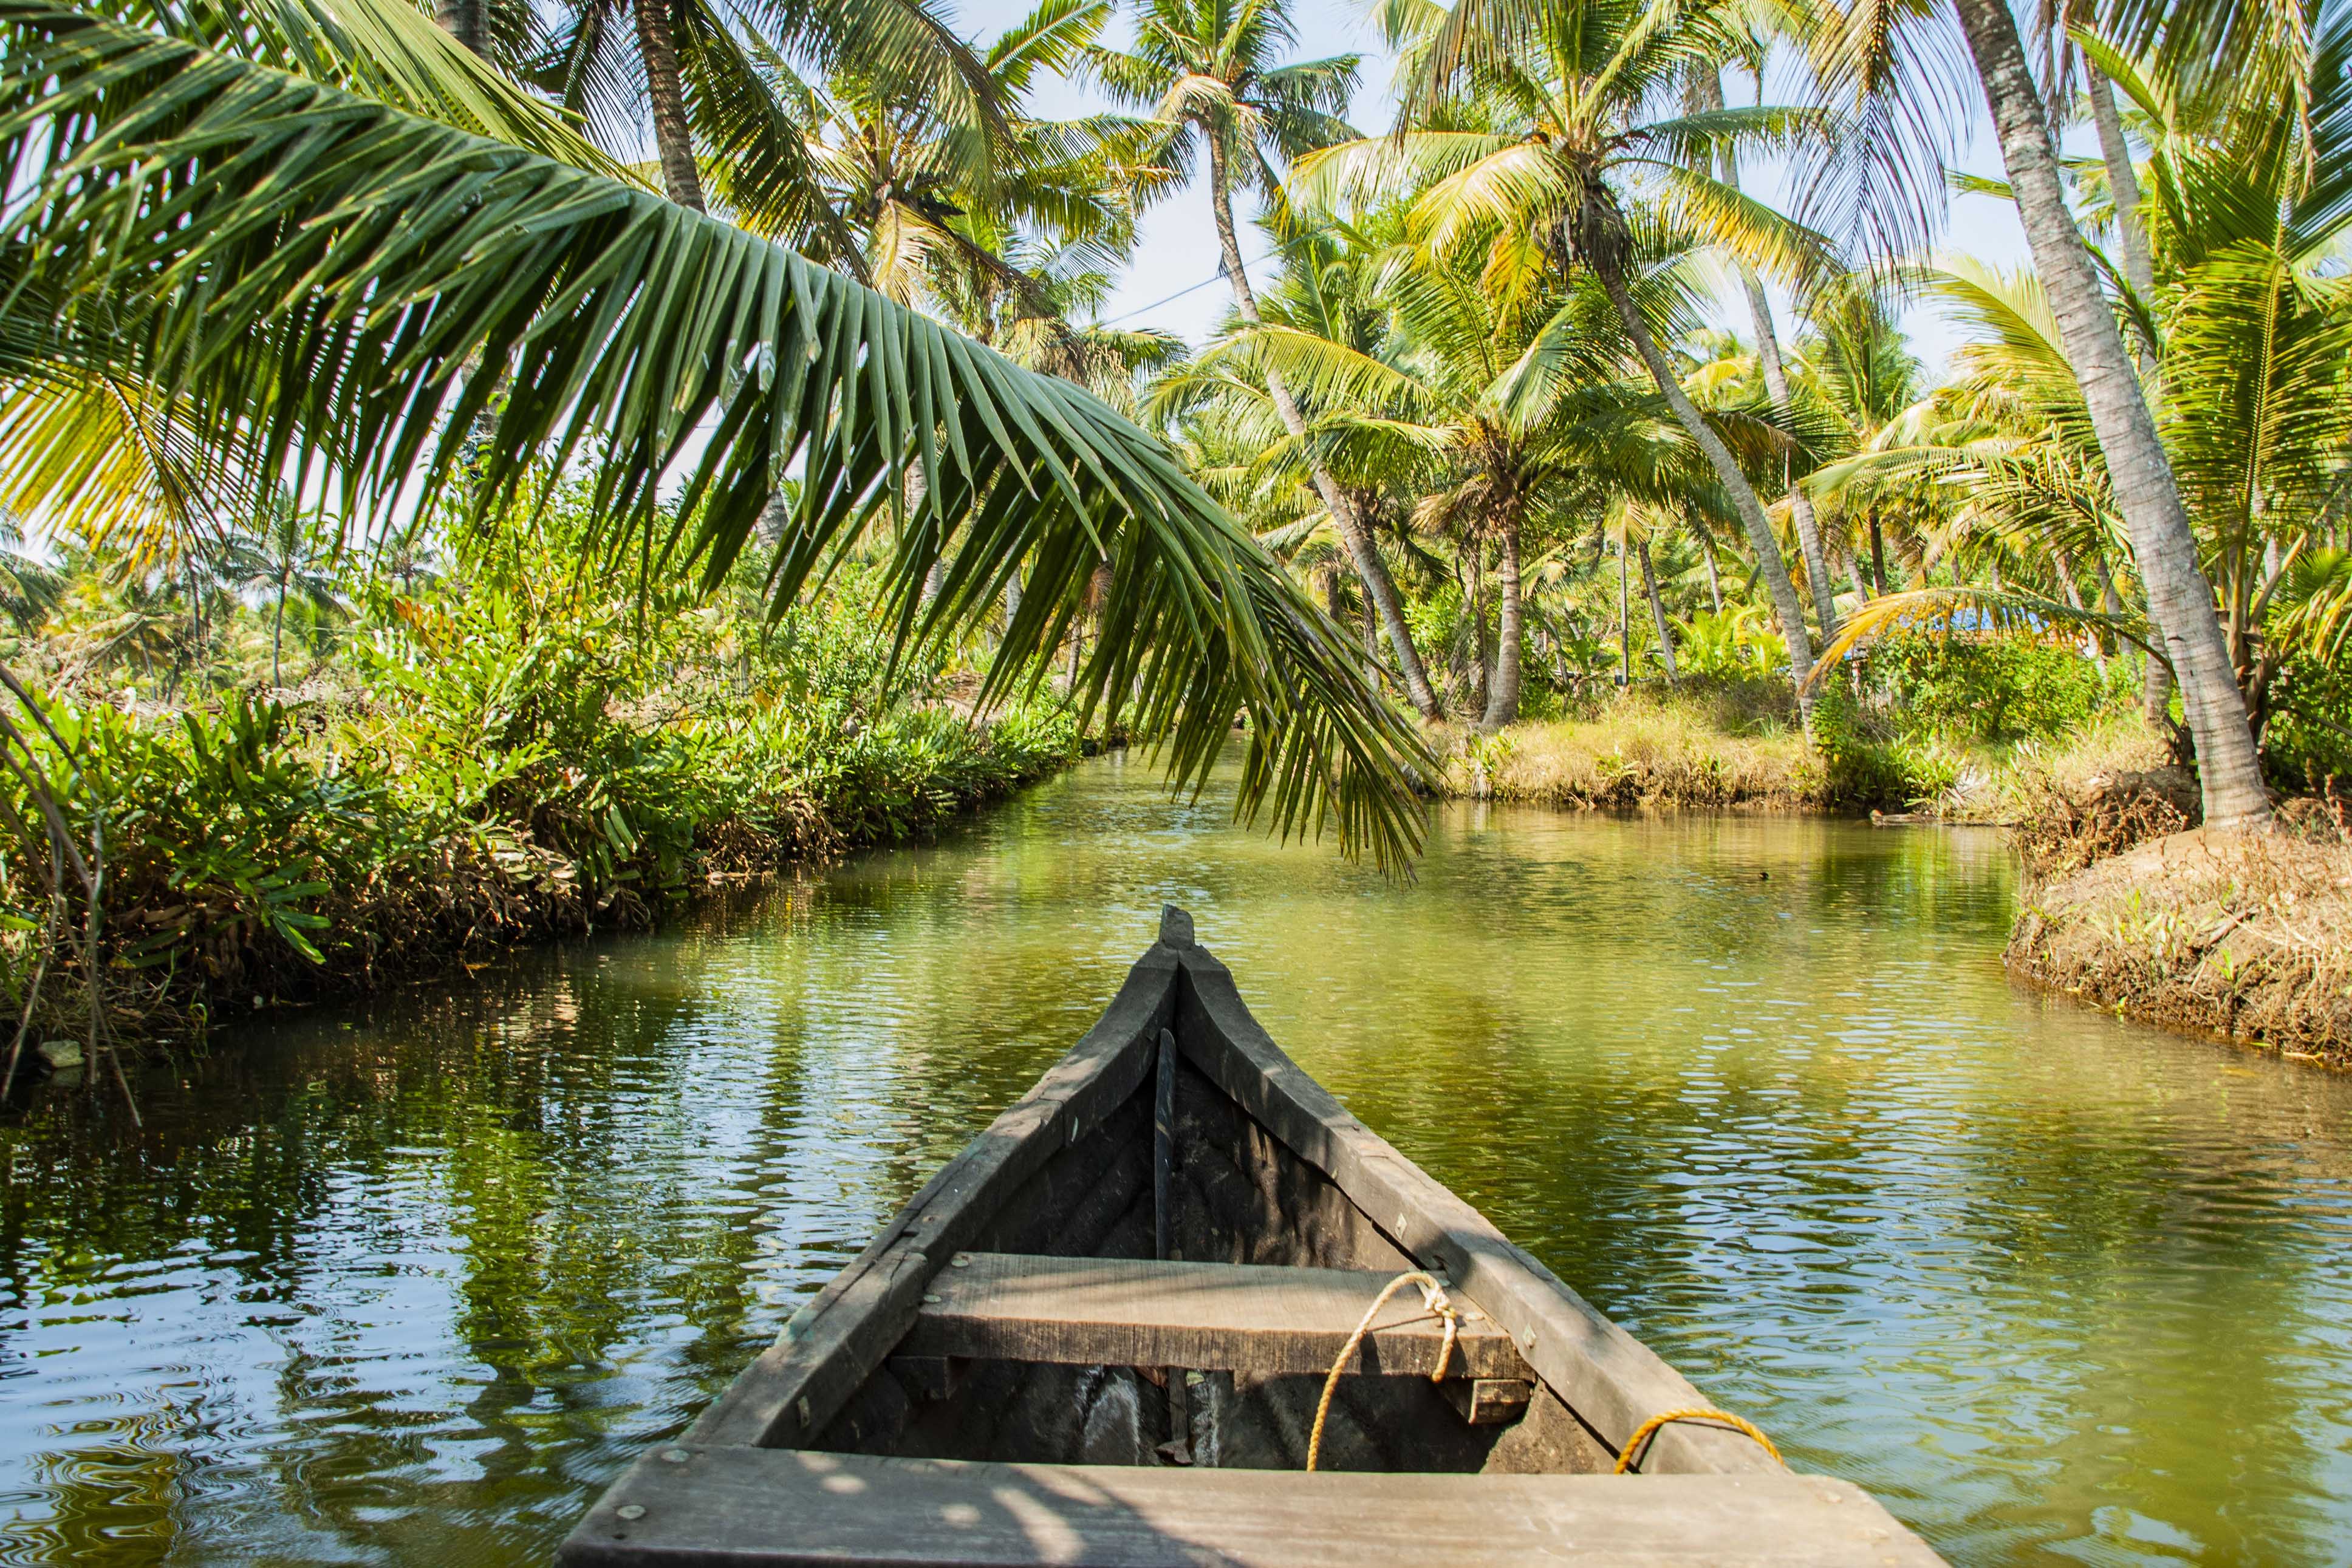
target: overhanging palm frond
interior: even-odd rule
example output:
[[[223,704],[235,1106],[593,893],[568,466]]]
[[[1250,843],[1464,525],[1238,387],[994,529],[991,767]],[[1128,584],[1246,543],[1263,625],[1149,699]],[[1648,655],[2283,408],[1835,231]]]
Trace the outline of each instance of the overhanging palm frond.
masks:
[[[121,9],[181,38],[348,90],[615,179],[634,181],[625,166],[595,147],[563,116],[515,84],[406,0],[150,0]],[[92,10],[110,16],[116,8],[100,5]]]
[[[802,482],[768,580],[780,606],[819,580],[901,497],[908,463],[920,458],[929,499],[896,544],[889,571],[900,646],[992,615],[1001,584],[1025,559],[1032,577],[983,696],[1040,681],[1103,562],[1113,576],[1082,697],[1169,747],[1171,774],[1197,784],[1221,754],[1237,712],[1250,721],[1240,810],[1273,809],[1286,831],[1326,827],[1391,864],[1418,843],[1418,735],[1367,683],[1351,645],[1151,439],[1069,383],[1034,375],[844,278],[736,229],[625,185],[315,84],[36,0],[0,0],[0,156],[24,175],[5,223],[35,283],[111,314],[137,369],[244,472],[294,485],[331,476],[345,515],[447,474],[497,384],[503,397],[477,462],[476,508],[506,505],[543,464],[578,458],[590,473],[598,545],[643,572],[698,569],[706,584],[724,577],[788,477]],[[674,522],[656,503],[657,483],[680,476]],[[921,580],[944,561],[947,585],[925,606]]]
[[[1906,625],[1948,622],[1963,613],[1973,613],[1971,629],[2043,636],[2065,625],[2111,632],[2169,665],[2169,660],[2139,617],[2104,613],[2018,590],[1956,585],[1915,589],[1871,599],[1851,613],[1837,637],[1824,649],[1805,685],[1815,685],[1856,646]]]

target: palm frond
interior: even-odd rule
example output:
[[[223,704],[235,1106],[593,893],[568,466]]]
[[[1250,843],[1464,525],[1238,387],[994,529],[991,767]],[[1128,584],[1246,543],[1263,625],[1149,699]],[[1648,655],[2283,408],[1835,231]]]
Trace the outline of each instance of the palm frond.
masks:
[[[336,90],[37,0],[0,0],[0,155],[24,176],[5,224],[32,279],[86,311],[104,306],[141,374],[243,469],[307,492],[312,476],[332,482],[337,513],[356,516],[447,475],[495,383],[502,398],[475,461],[474,508],[487,516],[551,463],[585,465],[601,548],[641,575],[692,570],[715,585],[751,542],[772,496],[796,476],[800,493],[767,578],[779,608],[815,582],[899,502],[909,464],[921,462],[929,500],[892,547],[890,604],[899,647],[992,616],[1002,583],[1025,559],[1031,577],[982,697],[1040,683],[1105,561],[1113,579],[1080,697],[1165,748],[1174,779],[1198,785],[1223,751],[1237,713],[1249,719],[1239,809],[1398,862],[1418,844],[1423,743],[1368,683],[1352,644],[1182,473],[1172,454],[1072,384],[1034,375],[847,280],[746,233],[621,183]],[[947,586],[927,603],[921,580],[943,564]],[[656,501],[665,475],[679,478],[674,508]]]
[[[1838,636],[1822,652],[1806,684],[1809,688],[1839,664],[1857,646],[1910,624],[1949,624],[1963,613],[1970,616],[1970,630],[2045,637],[2061,626],[2111,632],[2168,664],[2169,661],[2145,622],[2137,617],[2104,613],[2019,590],[1956,585],[1914,589],[1870,599],[1850,613]]]
[[[557,110],[520,88],[404,0],[152,0],[138,13],[174,37],[347,90],[614,179],[635,182],[624,166],[593,145]]]

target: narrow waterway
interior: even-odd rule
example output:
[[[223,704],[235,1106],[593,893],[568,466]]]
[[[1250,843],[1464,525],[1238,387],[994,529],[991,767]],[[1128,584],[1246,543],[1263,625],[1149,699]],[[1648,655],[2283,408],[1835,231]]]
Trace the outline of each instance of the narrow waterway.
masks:
[[[1222,800],[1171,804],[1141,763],[1092,762],[927,849],[879,855],[671,932],[538,953],[365,1007],[241,1030],[210,1058],[142,1083],[145,1126],[52,1091],[0,1129],[0,1536],[7,1562],[468,1564],[541,1562],[588,1499],[643,1446],[679,1428],[925,1176],[1068,1046],[1150,937],[1160,901],[1185,903],[1276,1039],[1371,1124],[1725,1404],[1761,1422],[1796,1462],[1860,1481],[1958,1563],[2352,1563],[2352,1082],[2121,1023],[2013,988],[1998,966],[2016,879],[1999,837],[1775,818],[1604,819],[1465,806],[1447,810],[1412,886],[1228,827]]]

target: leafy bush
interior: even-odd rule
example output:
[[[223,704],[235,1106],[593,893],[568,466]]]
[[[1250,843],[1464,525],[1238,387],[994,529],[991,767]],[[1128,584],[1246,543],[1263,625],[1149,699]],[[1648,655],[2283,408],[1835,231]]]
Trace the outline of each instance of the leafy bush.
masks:
[[[1767,674],[1785,658],[1780,641],[1771,628],[1769,612],[1759,606],[1730,606],[1721,611],[1700,611],[1678,624],[1678,659],[1684,672],[1693,676],[1746,680]]]
[[[100,946],[118,1035],[199,1026],[222,1006],[366,985],[383,972],[520,937],[644,922],[697,882],[924,831],[961,809],[1061,765],[1077,752],[1076,721],[1059,706],[1019,706],[986,724],[933,700],[938,664],[901,670],[887,687],[888,640],[877,620],[868,581],[852,564],[821,600],[769,627],[754,594],[729,589],[705,605],[658,593],[650,602],[579,567],[578,513],[559,504],[530,529],[457,540],[449,573],[417,589],[370,592],[348,640],[348,689],[292,706],[238,694],[158,717],[52,699],[49,785],[74,835],[103,826],[108,882]],[[65,935],[46,875],[17,853],[0,857],[0,990],[21,1009],[33,968]],[[0,782],[0,810],[37,821],[22,780]],[[41,994],[44,1018],[87,1001],[53,984]],[[86,907],[63,912],[77,932]]]
[[[2080,727],[2104,706],[2130,695],[2130,674],[2118,661],[2105,675],[2076,647],[2017,637],[1974,637],[1914,632],[1887,637],[1871,648],[1864,678],[1875,701],[1904,733],[1999,743],[2057,736]]]
[[[2270,715],[2263,735],[2266,770],[2277,780],[2293,788],[2316,792],[2352,779],[2352,672],[2303,654],[2287,660],[2273,685]]]

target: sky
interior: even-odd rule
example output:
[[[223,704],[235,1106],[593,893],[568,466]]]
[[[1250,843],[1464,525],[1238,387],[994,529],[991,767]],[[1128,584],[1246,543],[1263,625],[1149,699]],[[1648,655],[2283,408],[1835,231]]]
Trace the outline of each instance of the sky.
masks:
[[[1142,217],[1140,242],[1104,313],[1104,319],[1124,327],[1158,327],[1197,347],[1213,332],[1232,298],[1221,276],[1204,173],[1190,188],[1166,197]],[[1357,128],[1369,133],[1387,130],[1393,120],[1392,60],[1381,50],[1369,18],[1352,0],[1290,0],[1299,40],[1295,57],[1303,59],[1353,53],[1363,56],[1360,87],[1349,118]],[[1957,196],[1940,245],[2010,267],[2028,260],[2027,243],[2012,212],[2005,204],[1980,195]],[[1913,306],[1903,316],[1916,353],[1937,375],[1961,335],[1930,306]],[[952,13],[963,32],[984,42],[1024,16],[1034,0],[967,0]],[[1041,82],[1032,111],[1049,118],[1068,118],[1113,107],[1097,95],[1065,81]],[[1999,150],[1980,110],[1959,167],[1975,173],[2000,175]],[[1750,192],[1769,202],[1780,194],[1776,168],[1761,165],[1742,171]],[[1744,303],[1727,297],[1718,322],[1752,338]],[[1253,263],[1271,247],[1265,235],[1252,228],[1244,237],[1244,261]],[[1123,9],[1108,39],[1122,47],[1132,34]],[[1727,97],[1742,101],[1739,85],[1727,76]]]

